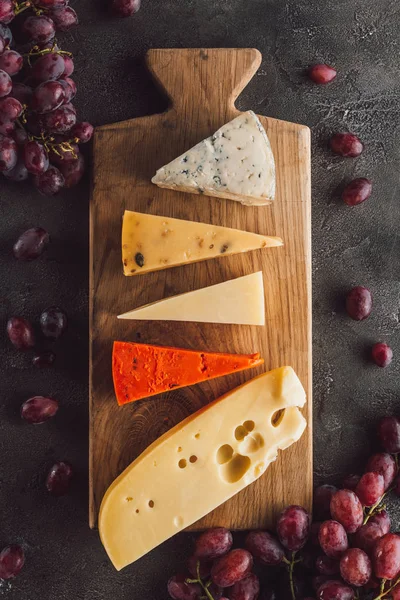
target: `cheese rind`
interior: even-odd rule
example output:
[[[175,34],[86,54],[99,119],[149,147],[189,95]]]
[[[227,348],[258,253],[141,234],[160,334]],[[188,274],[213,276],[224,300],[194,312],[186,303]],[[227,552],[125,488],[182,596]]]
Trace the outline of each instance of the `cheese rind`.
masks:
[[[300,438],[306,427],[306,421],[299,410],[305,403],[305,392],[292,367],[283,367],[261,375],[206,406],[180,423],[152,444],[117,478],[106,492],[100,508],[99,529],[102,542],[114,566],[119,570],[136,560],[179,531],[198,520],[260,477],[276,458],[279,449],[284,450]]]
[[[255,325],[263,326],[265,322],[265,312],[264,293],[262,271],[228,281],[175,296],[149,304],[118,316],[121,319],[148,320],[162,320],[232,324]]]
[[[152,178],[152,182],[159,186],[189,193],[197,193],[235,200],[247,205],[263,205],[268,204],[275,199],[275,163],[269,139],[259,119],[251,110],[242,114],[223,126],[215,133],[157,171],[156,175]]]
[[[126,210],[123,217],[122,238],[122,255],[124,274],[128,276],[140,274],[208,259],[240,253],[262,248],[281,246],[283,241],[278,237],[265,236],[249,232],[202,223],[135,212]]]

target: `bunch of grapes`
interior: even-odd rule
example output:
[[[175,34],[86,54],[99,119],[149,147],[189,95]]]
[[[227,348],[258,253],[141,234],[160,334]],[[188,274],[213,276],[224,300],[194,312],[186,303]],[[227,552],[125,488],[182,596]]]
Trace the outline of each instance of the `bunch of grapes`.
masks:
[[[357,599],[384,600],[400,600],[400,535],[390,532],[391,522],[383,500],[393,490],[400,497],[400,480],[397,457],[400,452],[400,418],[387,416],[378,424],[378,437],[383,451],[371,456],[362,475],[350,475],[345,478],[342,490],[330,485],[322,485],[314,491],[314,523],[307,511],[299,506],[290,506],[281,513],[276,524],[276,532],[252,531],[245,537],[244,548],[233,548],[233,538],[231,532],[223,528],[210,529],[197,538],[193,556],[189,558],[186,571],[172,577],[168,583],[168,593],[173,600],[264,600],[352,600]]]
[[[72,55],[60,48],[55,38],[57,31],[65,32],[78,23],[76,12],[68,5],[69,0],[29,0],[20,3],[16,0],[2,0],[0,4],[0,170],[7,179],[18,182],[32,178],[34,186],[43,194],[53,196],[63,188],[71,188],[81,180],[86,166],[78,145],[89,141],[93,133],[92,124],[85,122],[78,122],[76,110],[72,102],[77,90],[72,77],[74,66]]]

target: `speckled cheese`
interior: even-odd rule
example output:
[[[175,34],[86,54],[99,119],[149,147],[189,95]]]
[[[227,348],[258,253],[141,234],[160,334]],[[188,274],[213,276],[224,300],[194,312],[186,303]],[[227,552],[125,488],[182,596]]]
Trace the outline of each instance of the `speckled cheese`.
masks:
[[[135,561],[170,537],[201,518],[258,479],[277,457],[279,450],[284,450],[300,439],[306,427],[306,422],[299,409],[304,406],[306,399],[304,390],[292,367],[282,367],[261,375],[209,404],[180,423],[149,446],[112,484],[103,498],[99,516],[99,530],[102,542],[111,561],[118,570]]]
[[[207,224],[140,213],[125,210],[123,221],[122,234],[122,255],[124,274],[128,276],[135,275],[222,256],[226,256],[257,249],[278,246],[282,246],[281,238],[260,235],[253,233]]]
[[[258,118],[252,111],[248,111],[221,127],[215,134],[201,142],[168,164],[159,169],[151,181],[161,187],[174,189],[185,192],[202,194],[235,200],[247,205],[266,205],[275,199],[275,163],[270,143],[266,133]]]

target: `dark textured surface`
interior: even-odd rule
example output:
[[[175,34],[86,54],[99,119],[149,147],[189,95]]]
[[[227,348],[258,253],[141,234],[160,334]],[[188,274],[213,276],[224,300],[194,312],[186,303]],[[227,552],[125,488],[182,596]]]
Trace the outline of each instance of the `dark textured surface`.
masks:
[[[80,13],[81,27],[69,34],[60,35],[63,47],[75,51],[78,94],[76,101],[80,115],[98,125],[154,112],[165,107],[141,65],[147,47],[252,46],[260,49],[264,58],[260,71],[238,101],[239,108],[309,125],[313,132],[313,211],[314,431],[315,472],[317,480],[339,481],[344,472],[359,470],[374,446],[374,426],[378,417],[399,409],[400,300],[399,187],[400,110],[399,105],[400,78],[399,45],[400,11],[397,0],[289,0],[144,0],[142,9],[132,20],[109,20],[100,0],[72,2]],[[159,600],[166,598],[165,579],[182,563],[190,538],[184,534],[173,539],[118,575],[102,549],[97,533],[87,527],[87,415],[88,183],[55,199],[42,198],[30,187],[0,181],[0,224],[1,328],[12,313],[34,319],[46,305],[61,304],[70,316],[70,329],[56,347],[58,358],[55,370],[39,372],[31,367],[30,356],[16,353],[2,335],[0,350],[2,372],[0,390],[0,545],[13,541],[22,542],[27,551],[27,563],[22,574],[11,584],[0,582],[0,597],[16,600],[110,600],[134,599]],[[38,225],[45,227],[54,239],[46,257],[30,264],[15,264],[10,252],[14,239],[26,228]],[[19,418],[20,402],[34,394],[51,394],[59,400],[62,407],[54,422],[35,427],[22,424]],[[47,469],[55,459],[66,459],[74,465],[77,474],[71,495],[56,500],[47,495],[42,484]],[[343,314],[343,293],[356,283],[370,287],[374,296],[374,310],[367,322],[355,323]],[[326,139],[335,130],[353,130],[367,144],[364,154],[357,160],[333,157],[326,149]],[[366,204],[351,210],[340,202],[339,192],[343,182],[355,176],[367,176],[374,180],[374,194]],[[303,67],[320,59],[338,66],[339,79],[328,87],[317,87],[304,80]],[[397,358],[386,371],[373,366],[366,359],[371,343],[381,340],[390,342]]]

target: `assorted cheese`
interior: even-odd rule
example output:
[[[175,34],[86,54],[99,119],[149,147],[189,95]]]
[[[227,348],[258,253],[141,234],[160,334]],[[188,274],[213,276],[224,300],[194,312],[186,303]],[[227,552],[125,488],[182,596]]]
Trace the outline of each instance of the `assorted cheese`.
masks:
[[[160,187],[169,188],[184,192],[197,193],[235,200],[247,205],[266,205],[275,199],[275,163],[270,143],[266,133],[258,118],[251,110],[242,114],[223,126],[213,135],[201,142],[168,164],[158,170],[151,181]]]
[[[129,211],[125,211],[123,220],[122,235],[122,255],[124,274],[128,276],[140,274],[217,257],[230,255],[262,248],[281,246],[282,242],[281,238],[260,235],[253,233],[207,224]]]
[[[102,542],[112,562],[118,570],[135,561],[174,534],[198,520],[260,477],[276,458],[279,450],[284,450],[300,438],[306,426],[306,422],[299,409],[304,406],[306,399],[304,390],[292,367],[282,367],[259,376],[211,403],[187,418],[153,443],[114,481],[104,496],[99,515],[99,529]]]
[[[182,321],[229,324],[256,325],[261,326],[265,324],[265,314],[264,293],[262,272],[260,271],[252,274],[200,289],[164,299],[144,306],[118,316],[121,319]]]

